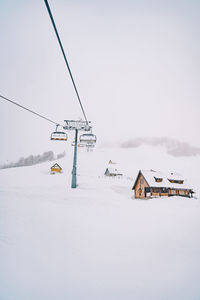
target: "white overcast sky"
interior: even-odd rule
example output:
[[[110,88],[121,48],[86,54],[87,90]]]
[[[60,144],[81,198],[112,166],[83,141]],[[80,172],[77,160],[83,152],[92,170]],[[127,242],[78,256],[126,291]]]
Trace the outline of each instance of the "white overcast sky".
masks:
[[[200,146],[199,134],[200,124],[200,106],[199,102],[200,88],[199,82],[200,68],[199,56],[200,50],[200,1],[196,0],[165,1],[135,0],[105,1],[49,0],[50,5],[88,118],[93,122],[94,130],[100,143],[111,140],[123,141],[130,138],[166,136],[189,142],[196,146]],[[60,123],[65,119],[79,119],[82,114],[60,51],[44,2],[40,0],[8,0],[0,2],[0,94],[17,101],[21,104]],[[0,119],[1,157],[3,161],[29,154],[35,154],[55,148],[49,138],[50,134],[54,129],[53,125],[0,99]],[[63,146],[56,146],[63,150]]]

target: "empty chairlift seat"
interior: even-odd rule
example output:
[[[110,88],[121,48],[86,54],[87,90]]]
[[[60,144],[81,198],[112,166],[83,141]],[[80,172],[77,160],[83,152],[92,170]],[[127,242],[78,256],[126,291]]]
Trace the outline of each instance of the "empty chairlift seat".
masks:
[[[62,131],[58,131],[58,127],[62,125],[57,124],[59,125],[56,125],[56,131],[51,134],[51,138],[49,139],[53,140],[57,140],[66,141],[67,139],[68,138],[66,133]]]
[[[95,144],[97,139],[96,137],[97,136],[91,133],[87,133],[89,134],[84,134],[80,136],[80,143],[93,144]]]
[[[67,141],[67,137],[68,138],[66,133],[64,132],[58,131],[56,131],[51,134],[51,138],[49,139],[54,140],[56,140]]]

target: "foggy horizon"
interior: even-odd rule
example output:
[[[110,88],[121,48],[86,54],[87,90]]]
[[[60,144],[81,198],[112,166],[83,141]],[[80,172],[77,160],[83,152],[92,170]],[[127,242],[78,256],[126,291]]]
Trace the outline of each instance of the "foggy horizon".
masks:
[[[152,138],[166,136],[200,147],[198,128],[200,127],[199,110],[200,106],[199,101],[199,60],[200,46],[199,39],[200,23],[199,19],[200,5],[197,1],[170,1],[166,2],[152,1],[150,5],[149,1],[108,1],[87,1],[83,3],[79,1],[49,1],[83,104],[88,119],[92,121],[93,131],[97,136],[99,145],[105,142],[123,141],[144,136]],[[67,119],[78,119],[83,117],[77,100],[43,1],[22,1],[17,2],[9,0],[0,4],[1,26],[0,30],[1,52],[0,62],[1,66],[0,78],[1,86],[1,94],[39,113],[60,123]],[[0,104],[1,114],[1,156],[4,160],[22,156],[31,153],[37,153],[53,148],[64,150],[63,145],[53,145],[49,139],[50,135],[55,129],[53,125],[1,100]]]

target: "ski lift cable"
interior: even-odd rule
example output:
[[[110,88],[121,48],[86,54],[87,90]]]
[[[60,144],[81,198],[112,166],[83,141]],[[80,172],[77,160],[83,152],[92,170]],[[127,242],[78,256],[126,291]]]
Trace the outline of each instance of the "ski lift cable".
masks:
[[[58,32],[53,16],[49,5],[47,0],[44,0],[47,10],[53,26],[56,36],[62,52],[66,65],[72,81],[75,91],[76,94],[82,111],[87,124],[88,124],[87,118],[81,101],[76,85],[70,68],[63,46],[59,35]]]
[[[24,109],[25,110],[30,112],[38,116],[39,117],[40,117],[52,123],[60,126],[63,126],[61,125],[58,123],[57,123],[50,119],[44,116],[43,116],[40,114],[29,109],[24,106],[21,105],[16,102],[9,99],[1,95],[0,96],[1,98],[19,107]]]

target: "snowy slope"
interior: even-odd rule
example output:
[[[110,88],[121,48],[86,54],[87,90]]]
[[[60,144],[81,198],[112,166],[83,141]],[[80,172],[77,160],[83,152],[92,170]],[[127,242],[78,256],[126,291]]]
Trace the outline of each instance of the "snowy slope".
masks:
[[[80,149],[78,155],[78,189],[71,190],[72,149],[69,149],[67,156],[58,162],[63,169],[63,174],[49,175],[50,162],[30,167],[0,170],[0,262],[1,266],[0,279],[0,300],[35,300],[58,299],[79,300],[102,299],[107,300],[118,299],[155,300],[200,299],[200,289],[199,285],[200,267],[199,255],[200,249],[200,219],[199,180],[200,158],[175,158],[168,155],[159,149],[148,147],[133,149],[98,149],[91,153],[87,153],[84,149]],[[150,169],[150,168],[166,172],[175,171],[182,174],[189,179],[196,192],[196,199],[190,199],[178,197],[154,199],[146,201],[133,199],[132,185],[139,169]],[[124,179],[115,179],[105,178],[103,174],[110,159],[117,162],[124,175]]]

